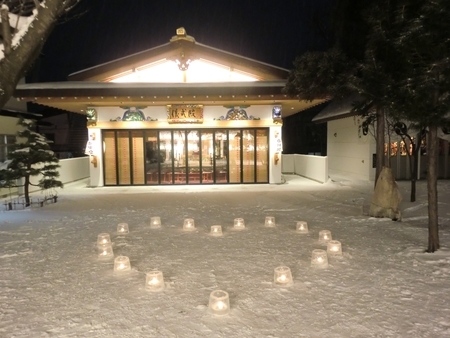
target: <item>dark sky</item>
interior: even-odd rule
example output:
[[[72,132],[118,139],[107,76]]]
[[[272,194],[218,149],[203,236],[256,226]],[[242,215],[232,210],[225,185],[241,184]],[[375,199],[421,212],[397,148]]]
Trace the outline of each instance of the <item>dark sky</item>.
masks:
[[[265,1],[243,0],[239,1],[199,0],[154,1],[150,0],[83,0],[81,4],[70,13],[70,19],[58,24],[44,46],[33,81],[64,81],[70,73],[167,43],[179,27],[184,27],[189,35],[194,37],[197,42],[278,66],[290,69],[294,58],[308,50],[318,50],[327,48],[330,43],[329,18],[336,0],[291,0]]]

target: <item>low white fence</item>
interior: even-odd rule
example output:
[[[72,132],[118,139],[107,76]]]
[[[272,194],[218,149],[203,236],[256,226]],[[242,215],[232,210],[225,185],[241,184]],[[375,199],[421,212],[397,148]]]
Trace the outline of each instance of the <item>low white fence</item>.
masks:
[[[89,167],[89,157],[88,156],[84,157],[72,158],[58,160],[60,165],[59,172],[60,176],[56,178],[64,184],[79,180],[90,176]],[[31,177],[31,184],[37,184],[41,178],[38,176],[34,176],[36,177]],[[30,192],[36,191],[40,191],[40,188],[30,185]],[[23,186],[19,190],[19,194],[22,195],[23,193]]]
[[[291,173],[299,175],[316,181],[322,183],[328,182],[328,158],[325,156],[305,155],[297,154],[283,154],[281,159],[282,167],[282,173]]]

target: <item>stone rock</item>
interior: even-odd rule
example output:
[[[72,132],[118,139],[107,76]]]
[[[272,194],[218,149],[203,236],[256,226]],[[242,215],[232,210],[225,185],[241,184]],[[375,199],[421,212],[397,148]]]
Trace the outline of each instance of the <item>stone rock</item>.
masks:
[[[401,213],[399,206],[402,198],[395,180],[391,168],[383,167],[377,182],[371,202],[368,216],[390,218],[395,221],[401,220]]]

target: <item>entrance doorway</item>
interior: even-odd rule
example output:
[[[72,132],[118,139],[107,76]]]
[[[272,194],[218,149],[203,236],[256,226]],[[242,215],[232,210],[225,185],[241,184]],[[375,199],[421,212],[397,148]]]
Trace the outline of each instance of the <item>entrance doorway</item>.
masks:
[[[208,130],[200,129],[168,130],[103,130],[104,154],[104,185],[161,185],[194,184],[260,183],[268,183],[269,157],[268,140],[269,128],[257,128],[253,129],[220,129]]]

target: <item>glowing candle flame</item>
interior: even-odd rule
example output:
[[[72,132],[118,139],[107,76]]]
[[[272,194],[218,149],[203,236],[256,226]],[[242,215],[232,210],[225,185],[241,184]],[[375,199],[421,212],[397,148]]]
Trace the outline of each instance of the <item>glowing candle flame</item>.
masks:
[[[148,282],[149,285],[153,285],[158,284],[158,279],[156,277],[152,277],[154,278],[152,279]]]
[[[220,301],[215,304],[215,308],[218,310],[223,310],[227,308],[226,304],[222,301]]]
[[[284,274],[283,274],[277,278],[277,281],[281,283],[287,283],[288,281],[287,276]]]

